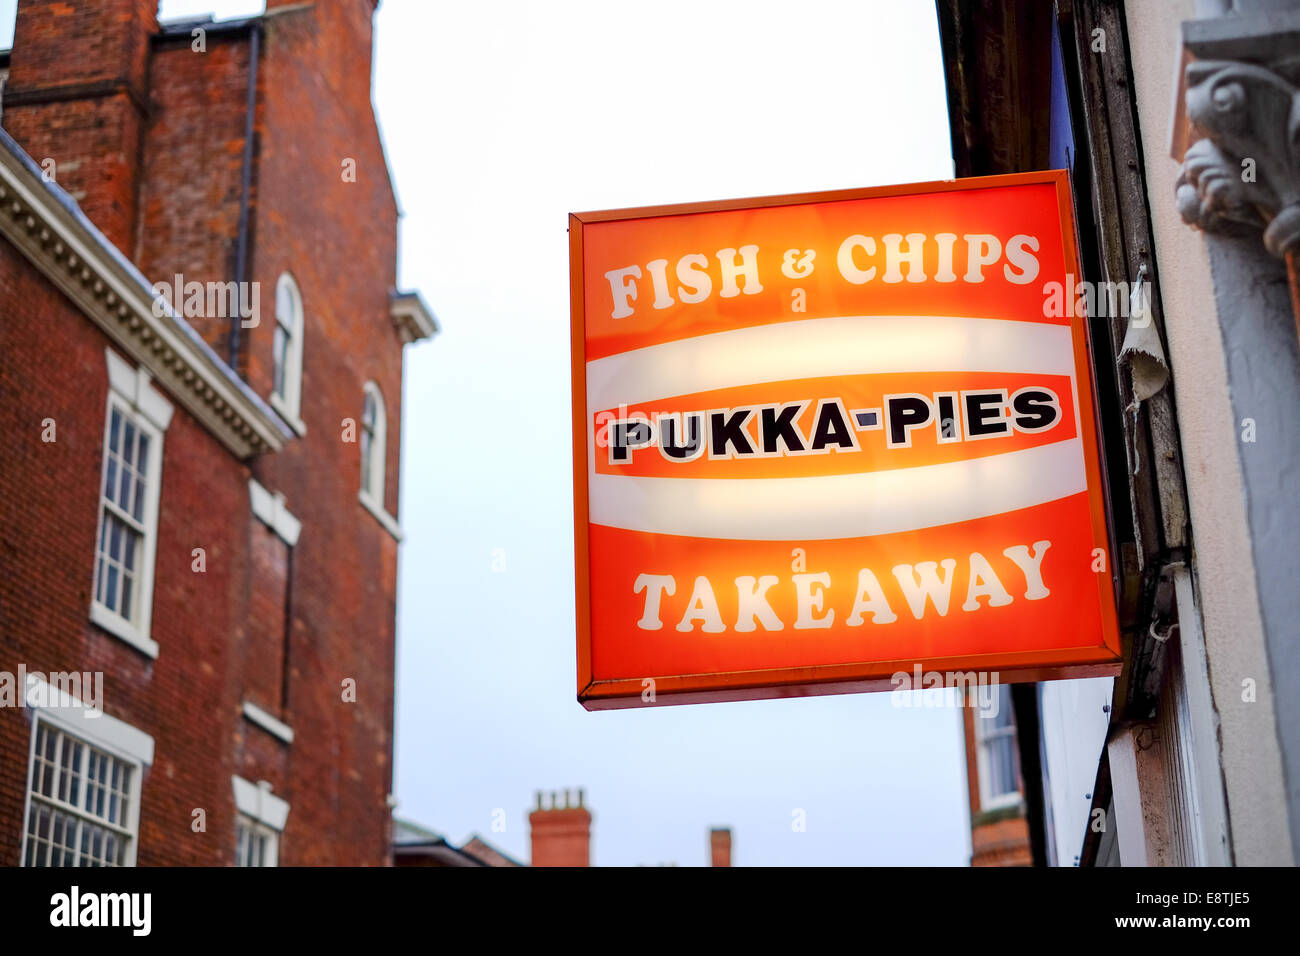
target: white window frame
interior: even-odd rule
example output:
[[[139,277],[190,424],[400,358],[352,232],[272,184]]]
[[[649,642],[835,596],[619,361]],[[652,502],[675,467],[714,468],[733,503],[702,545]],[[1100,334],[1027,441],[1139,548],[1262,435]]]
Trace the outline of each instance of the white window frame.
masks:
[[[361,493],[374,507],[386,512],[385,502],[386,460],[386,407],[381,390],[372,380],[365,384],[363,391],[363,412],[361,424],[361,435],[367,434],[364,410],[364,398],[370,398],[374,400],[375,416],[373,427],[369,432],[369,441],[360,443],[365,446],[361,458]]]
[[[114,830],[126,838],[122,866],[135,866],[138,851],[140,808],[144,768],[153,763],[154,741],[151,736],[120,720],[86,706],[62,688],[55,688],[38,675],[28,674],[25,703],[32,714],[19,864],[26,867],[28,833],[32,808],[32,792],[38,726],[43,723],[49,728],[72,737],[129,765],[131,771],[127,796],[128,800],[126,826],[116,828],[91,818],[94,823]],[[69,807],[65,810],[83,819],[87,816],[81,808]]]
[[[255,864],[243,863],[244,849],[241,830],[247,830],[249,839],[260,836],[264,841],[261,862],[255,865],[263,867],[278,867],[278,857],[279,832],[274,830],[243,813],[238,813],[236,823],[236,866],[251,866]]]
[[[255,784],[234,774],[231,778],[237,812],[235,832],[236,863],[239,864],[239,830],[241,823],[248,826],[255,832],[268,837],[267,852],[271,862],[263,862],[263,866],[279,866],[279,842],[285,826],[290,807],[289,803],[271,793],[270,784],[264,781]]]
[[[106,404],[101,465],[97,490],[98,507],[91,592],[90,618],[97,625],[152,658],[158,657],[159,646],[151,637],[152,611],[164,442],[163,438],[173,413],[173,407],[151,383],[151,377],[145,369],[133,367],[110,349],[106,349],[110,388]],[[114,410],[150,439],[149,458],[144,479],[146,485],[142,516],[139,520],[142,537],[137,561],[136,590],[129,619],[99,601],[98,590],[100,551],[106,512],[121,510],[104,496],[109,462],[112,417]]]
[[[979,779],[980,807],[983,812],[1018,805],[1023,799],[1018,779],[1016,789],[995,795],[991,790],[991,771],[988,754],[990,743],[1009,737],[1012,741],[1012,750],[1017,766],[1017,776],[1019,776],[1018,759],[1015,749],[1018,729],[1016,725],[1009,692],[1004,700],[1000,689],[1010,685],[999,685],[999,707],[1008,709],[1009,723],[1004,727],[990,727],[993,718],[984,717],[977,711],[974,715],[977,763]]]
[[[272,353],[273,377],[270,404],[300,436],[305,434],[306,428],[301,419],[302,391],[303,344],[305,327],[303,300],[299,287],[291,273],[285,271],[279,276],[276,287],[274,332],[284,327],[288,339],[281,374],[280,391],[275,388],[276,358],[273,336]],[[281,308],[282,294],[287,291],[291,304],[291,314],[283,316]]]
[[[370,486],[377,486],[377,492],[364,481],[367,471],[364,453],[359,468],[359,485],[358,500],[379,522],[392,537],[400,543],[404,536],[396,518],[387,511],[385,504],[387,443],[387,412],[382,393],[377,384],[369,380],[363,388],[363,396],[374,396],[376,410],[375,427],[368,448],[370,463]],[[365,429],[363,397],[361,428]]]

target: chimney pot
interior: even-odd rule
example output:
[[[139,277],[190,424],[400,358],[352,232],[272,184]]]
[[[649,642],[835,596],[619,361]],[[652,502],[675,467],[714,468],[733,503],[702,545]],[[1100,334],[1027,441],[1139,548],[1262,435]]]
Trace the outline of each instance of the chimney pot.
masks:
[[[730,828],[713,828],[710,832],[710,843],[711,867],[731,867],[732,845],[732,836]]]
[[[590,865],[590,835],[592,815],[583,805],[585,792],[579,788],[576,804],[572,788],[564,788],[564,800],[560,803],[558,791],[551,791],[550,805],[544,809],[539,798],[538,808],[529,815],[531,846],[531,865],[538,867],[586,867]]]

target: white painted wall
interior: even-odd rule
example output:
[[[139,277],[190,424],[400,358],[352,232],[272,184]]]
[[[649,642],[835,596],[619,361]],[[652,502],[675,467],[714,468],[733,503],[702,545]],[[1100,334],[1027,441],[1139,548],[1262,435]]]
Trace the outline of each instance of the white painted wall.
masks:
[[[1230,403],[1226,362],[1207,250],[1202,234],[1182,223],[1173,200],[1180,164],[1170,156],[1171,123],[1180,59],[1180,23],[1198,16],[1194,0],[1126,0],[1125,9],[1155,245],[1195,546],[1195,583],[1201,612],[1210,687],[1221,728],[1220,752],[1234,858],[1237,865],[1289,865],[1293,862],[1280,754],[1237,443],[1238,434]],[[1241,681],[1248,677],[1257,682],[1257,701],[1243,701]]]

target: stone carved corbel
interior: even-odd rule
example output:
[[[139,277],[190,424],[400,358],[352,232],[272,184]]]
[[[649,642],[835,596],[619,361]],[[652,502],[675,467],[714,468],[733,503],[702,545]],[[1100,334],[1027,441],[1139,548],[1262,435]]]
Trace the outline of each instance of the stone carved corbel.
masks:
[[[1264,244],[1271,254],[1283,258],[1300,250],[1300,89],[1274,70],[1258,65],[1232,61],[1196,61],[1186,67],[1185,115],[1200,139],[1188,147],[1176,188],[1178,209],[1185,221],[1208,231],[1237,233],[1262,227]]]

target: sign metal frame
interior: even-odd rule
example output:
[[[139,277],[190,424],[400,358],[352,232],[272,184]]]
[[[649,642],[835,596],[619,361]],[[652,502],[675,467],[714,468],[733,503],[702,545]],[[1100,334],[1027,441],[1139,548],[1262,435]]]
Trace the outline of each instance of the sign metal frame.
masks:
[[[574,490],[575,599],[577,650],[577,699],[586,710],[869,692],[895,689],[893,675],[920,667],[926,672],[996,671],[1002,684],[1044,680],[1118,676],[1124,663],[1115,609],[1118,604],[1115,536],[1109,499],[1092,342],[1086,317],[1073,316],[1071,331],[1079,387],[1087,386],[1094,428],[1080,422],[1079,433],[1098,474],[1089,476],[1089,497],[1095,526],[1100,518],[1107,542],[1107,571],[1096,575],[1103,609],[1108,603],[1113,612],[1095,646],[905,660],[894,660],[698,674],[648,674],[643,678],[596,680],[592,672],[592,650],[589,535],[585,304],[583,279],[584,227],[595,223],[968,190],[1032,184],[1050,184],[1055,187],[1066,268],[1069,275],[1082,277],[1069,175],[1064,169],[877,187],[572,213],[569,219],[571,314],[571,359]],[[654,702],[644,701],[645,677],[654,679]]]

